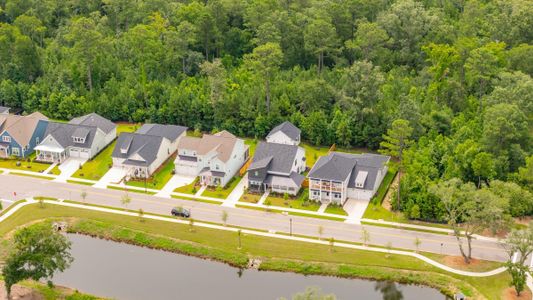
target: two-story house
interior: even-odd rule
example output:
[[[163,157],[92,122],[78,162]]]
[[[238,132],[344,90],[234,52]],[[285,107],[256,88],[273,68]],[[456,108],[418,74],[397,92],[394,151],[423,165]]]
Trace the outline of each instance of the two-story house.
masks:
[[[38,112],[37,112],[24,116],[5,114],[0,114],[0,157],[5,158],[12,156],[23,158],[27,157],[33,153],[34,149],[40,142],[42,140],[48,125],[48,118]]]
[[[222,131],[213,135],[205,134],[200,138],[194,137],[184,137],[178,145],[178,155],[175,161],[175,168],[176,174],[191,176],[200,176],[200,184],[211,186],[225,186],[249,158],[249,147],[245,145],[244,140],[238,138],[226,131]]]
[[[177,150],[177,146],[180,140],[186,136],[187,127],[172,125],[150,124],[145,124],[134,133],[122,133],[118,139],[112,154],[113,166],[124,169],[126,177],[135,178],[148,178],[168,160]]]
[[[251,164],[248,169],[248,187],[251,192],[263,192],[269,190],[273,192],[284,194],[295,195],[299,192],[301,185],[305,178],[302,174],[306,168],[305,152],[303,148],[295,145],[280,143],[260,142],[257,147]]]
[[[290,122],[289,121],[285,121],[272,129],[266,137],[266,141],[269,143],[274,143],[292,145],[299,145],[301,137],[301,130]]]
[[[320,157],[311,170],[308,175],[309,181],[309,199],[327,203],[332,202],[338,204],[343,205],[348,198],[366,200],[370,200],[375,194],[388,170],[387,165],[391,157],[387,156],[374,154],[353,154],[336,152],[332,152],[325,156]]]
[[[63,163],[68,157],[87,159],[91,159],[110,144],[116,137],[116,125],[108,120],[95,113],[92,113],[81,117],[73,119],[68,123],[50,122],[46,131],[45,136],[41,142],[35,149],[37,152],[37,161],[50,162]]]

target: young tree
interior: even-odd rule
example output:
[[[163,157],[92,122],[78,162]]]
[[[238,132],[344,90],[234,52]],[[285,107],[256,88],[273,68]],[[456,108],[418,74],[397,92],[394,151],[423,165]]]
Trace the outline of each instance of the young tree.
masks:
[[[205,61],[200,65],[201,73],[207,76],[210,88],[210,92],[211,102],[215,103],[222,99],[225,87],[226,79],[226,71],[220,59],[214,59],[213,62]]]
[[[459,246],[460,251],[466,263],[471,263],[472,243],[475,234],[479,234],[488,229],[495,231],[507,225],[508,217],[506,213],[507,207],[507,202],[487,189],[477,190],[474,185],[470,183],[464,184],[458,179],[455,178],[430,187],[430,191],[440,199],[445,209],[445,217],[448,223],[452,228]],[[465,251],[462,236],[467,240],[467,248]]]
[[[245,55],[246,64],[263,79],[265,91],[266,107],[268,113],[270,110],[271,96],[270,87],[270,83],[274,73],[278,70],[282,60],[283,54],[279,44],[270,42],[256,47],[251,54]]]
[[[321,240],[323,233],[324,229],[323,226],[319,225],[317,229],[318,231],[319,236],[319,240]]]
[[[362,241],[364,246],[367,246],[369,241],[370,241],[370,234],[367,229],[363,227],[361,233],[361,241]]]
[[[502,244],[508,254],[509,258],[506,264],[507,269],[511,276],[511,286],[514,286],[518,297],[524,289],[527,272],[529,271],[526,265],[526,260],[533,252],[533,223],[530,223],[529,228],[519,230],[515,229],[510,232]],[[513,259],[516,254],[517,259],[515,262]]]
[[[496,174],[495,166],[493,156],[489,153],[483,152],[479,152],[475,157],[471,164],[474,175],[478,177],[478,185],[477,183],[478,188],[481,188],[481,180],[483,179],[488,186],[489,184],[489,180],[493,178]]]
[[[45,207],[44,198],[45,197],[38,197],[38,201],[39,205],[40,208],[44,208]]]
[[[88,195],[86,191],[84,190],[83,190],[80,195],[82,199],[82,200],[85,204],[86,201],[86,198]]]
[[[332,236],[329,240],[329,244],[330,248],[329,249],[332,254],[334,251],[334,246],[335,240]]]
[[[131,198],[127,192],[121,197],[121,202],[122,204],[125,208],[130,204],[132,199]]]
[[[38,281],[42,279],[50,279],[56,271],[63,271],[69,267],[73,259],[69,252],[71,244],[66,237],[54,231],[52,227],[48,224],[40,224],[24,228],[16,232],[13,241],[13,250],[8,256],[2,269],[5,285],[9,298],[11,293],[11,289],[14,284],[23,280],[30,279]]]
[[[401,119],[396,119],[398,120],[393,121],[390,129],[387,130],[387,134],[383,136],[384,141],[380,143],[381,148],[379,151],[380,153],[392,156],[398,158],[398,186],[397,191],[398,209],[402,208],[401,207],[401,194],[400,190],[401,184],[401,174],[403,167],[403,154],[406,148],[410,146],[413,142],[410,139],[414,129],[410,126],[409,121]]]
[[[144,216],[144,210],[141,208],[139,208],[138,212],[139,220],[140,222],[144,222],[145,221]]]
[[[189,218],[189,230],[190,232],[194,232],[194,220],[193,218]]]
[[[241,249],[242,247],[241,239],[242,231],[243,230],[239,229],[237,230],[238,240],[238,249]]]
[[[522,291],[525,289],[525,286],[527,278],[527,273],[529,272],[529,268],[526,266],[522,264],[518,263],[514,263],[510,261],[509,260],[506,264],[507,269],[511,276],[510,286],[514,286],[516,293],[517,296],[520,296]]]
[[[223,210],[225,211],[222,211],[221,218],[223,222],[224,226],[226,226],[227,225],[228,215],[227,211]]]
[[[422,243],[421,239],[417,237],[416,237],[414,241],[414,244],[416,248],[416,253],[420,252],[419,251],[419,248]]]

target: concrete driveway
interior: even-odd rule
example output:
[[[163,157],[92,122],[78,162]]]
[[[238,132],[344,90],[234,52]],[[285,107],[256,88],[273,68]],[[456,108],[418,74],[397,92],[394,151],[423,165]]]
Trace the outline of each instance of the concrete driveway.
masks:
[[[121,182],[122,180],[126,175],[126,170],[122,168],[118,167],[113,167],[93,186],[96,187],[101,188],[105,188],[110,184],[117,184]]]
[[[194,176],[188,176],[176,174],[171,177],[171,178],[163,188],[156,196],[170,198],[172,193],[176,188],[184,186],[190,184],[194,181],[196,177]]]
[[[345,222],[347,223],[360,224],[360,221],[364,214],[369,203],[369,200],[353,199],[348,199],[345,203],[343,207],[344,210],[348,213],[348,217]]]
[[[68,158],[61,164],[58,167],[62,173],[54,180],[62,182],[66,182],[79,168],[82,165],[87,161],[87,159],[81,158]]]

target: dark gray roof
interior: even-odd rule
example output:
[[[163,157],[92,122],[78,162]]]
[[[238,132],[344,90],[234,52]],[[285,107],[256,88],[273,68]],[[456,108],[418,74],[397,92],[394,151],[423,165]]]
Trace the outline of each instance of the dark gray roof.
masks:
[[[78,125],[66,123],[50,122],[48,125],[45,137],[50,135],[64,148],[72,146],[89,149],[92,145],[97,131],[97,128],[93,126]],[[73,136],[80,137],[80,135],[84,135],[85,139],[85,143],[74,143]]]
[[[366,171],[368,174],[365,183],[364,189],[373,189],[374,186],[377,179],[378,170],[383,168],[390,158],[391,157],[377,154],[354,154],[335,152],[333,152],[325,156],[320,157],[311,170],[308,175],[309,178],[326,179],[326,180],[343,181],[350,176],[348,183],[348,188],[354,188],[357,175],[360,171]]]
[[[289,137],[294,140],[298,140],[299,137],[301,133],[301,130],[290,122],[289,121],[285,121],[272,129],[267,136],[268,137],[279,131],[283,132],[285,134]]]
[[[164,137],[173,142],[183,133],[187,130],[187,127],[181,126],[172,125],[152,124],[145,124],[135,132],[139,134],[151,135],[155,136]]]
[[[294,181],[297,186],[301,186],[301,185],[305,179],[305,176],[296,172],[292,172],[290,176],[290,178]]]
[[[282,183],[282,182],[287,184],[291,181],[295,186],[300,187],[303,182],[305,178],[306,177],[296,172],[291,172],[290,176],[288,176],[268,175],[264,181],[264,183],[266,183],[270,185]]]
[[[0,114],[4,114],[9,113],[10,108],[8,107],[0,106]]]
[[[101,130],[106,134],[110,133],[110,132],[116,128],[116,124],[115,124],[107,119],[95,113],[91,113],[77,118],[72,119],[69,123],[70,124],[90,126],[94,126]]]
[[[113,150],[112,157],[126,159],[123,163],[127,165],[144,166],[149,166],[156,160],[158,151],[162,143],[163,137],[152,135],[147,135],[135,133],[122,133],[118,138],[114,149]],[[132,158],[136,153],[146,161],[133,160]],[[124,155],[121,151],[121,149],[128,149]]]
[[[294,145],[289,145],[273,143],[260,142],[257,147],[251,164],[249,168],[250,170],[268,167],[268,171],[271,172],[289,174],[294,164],[299,147]]]

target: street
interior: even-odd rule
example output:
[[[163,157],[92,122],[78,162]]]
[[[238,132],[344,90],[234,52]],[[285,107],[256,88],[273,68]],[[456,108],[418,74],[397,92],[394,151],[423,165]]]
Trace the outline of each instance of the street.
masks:
[[[297,235],[318,236],[318,229],[321,225],[323,229],[322,237],[328,239],[332,237],[338,241],[361,242],[361,236],[362,226],[366,229],[370,237],[369,244],[374,245],[385,246],[390,243],[393,248],[416,249],[415,242],[417,236],[421,241],[420,250],[439,254],[454,255],[460,255],[457,242],[454,236],[405,230],[378,226],[349,224],[337,221],[313,218],[286,215],[241,208],[232,208],[195,201],[163,198],[132,192],[128,192],[132,202],[126,208],[136,210],[141,208],[146,212],[168,215],[173,207],[180,206],[191,210],[192,216],[195,220],[222,223],[222,211],[226,211],[228,215],[227,224],[243,227],[289,233],[292,225],[292,233]],[[85,190],[87,194],[85,203],[118,207],[123,207],[120,200],[126,192],[112,189],[103,189],[68,183],[61,183],[48,180],[22,176],[1,174],[0,179],[0,198],[13,201],[30,197],[44,196],[83,202],[81,194]],[[507,256],[504,250],[496,241],[474,240],[472,256],[476,258],[499,261],[507,261]],[[12,203],[3,203],[5,208]]]

